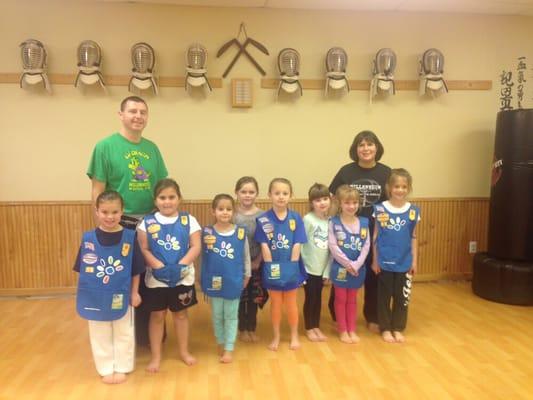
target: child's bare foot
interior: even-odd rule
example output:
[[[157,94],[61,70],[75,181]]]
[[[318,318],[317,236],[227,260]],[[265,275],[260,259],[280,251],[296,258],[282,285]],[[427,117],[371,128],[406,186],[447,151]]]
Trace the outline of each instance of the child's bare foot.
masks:
[[[314,329],[308,329],[310,330],[306,330],[306,335],[309,340],[313,342],[315,342],[319,341],[319,339]]]
[[[298,335],[297,335],[293,337],[292,337],[290,342],[289,347],[291,350],[296,350],[300,348],[301,347]]]
[[[126,379],[126,374],[122,373],[115,372],[113,375],[113,383],[118,384],[120,384],[126,382],[127,378]]]
[[[280,338],[274,338],[270,344],[268,345],[268,349],[272,351],[277,351],[279,347]]]
[[[353,344],[354,343],[359,343],[360,341],[360,339],[358,335],[354,332],[349,332],[348,334]]]
[[[108,384],[112,384],[114,383],[113,374],[108,374],[110,375],[106,375],[102,376],[102,382]]]
[[[230,351],[225,350],[220,358],[220,362],[223,363],[231,363],[232,361],[232,352]]]
[[[250,331],[248,332],[247,332],[250,338],[251,342],[253,342],[255,343],[259,341],[259,338],[254,331]]]
[[[367,324],[367,328],[370,332],[374,333],[378,333],[380,332],[379,327],[379,325],[375,323],[370,322],[368,323]]]
[[[248,331],[239,331],[238,337],[240,338],[238,339],[244,342],[250,342],[251,340],[250,336]]]
[[[339,339],[344,343],[352,344],[352,341],[348,333],[345,331],[346,332],[341,332],[339,335]]]
[[[327,336],[318,328],[314,328],[315,333],[319,340],[320,341],[325,341],[327,340]]]
[[[405,342],[405,338],[401,332],[399,331],[393,331],[393,335],[396,341],[396,342],[403,343]]]
[[[382,335],[383,340],[388,343],[393,343],[395,342],[395,338],[394,337],[390,331],[383,331],[381,335]]]
[[[151,373],[155,373],[159,372],[160,364],[160,358],[152,358],[147,367],[146,366],[146,371]]]
[[[188,352],[180,354],[180,357],[185,364],[189,366],[196,364],[197,360],[189,353]]]
[[[217,353],[220,357],[221,356],[224,354],[224,346],[222,344],[218,344],[217,347]]]

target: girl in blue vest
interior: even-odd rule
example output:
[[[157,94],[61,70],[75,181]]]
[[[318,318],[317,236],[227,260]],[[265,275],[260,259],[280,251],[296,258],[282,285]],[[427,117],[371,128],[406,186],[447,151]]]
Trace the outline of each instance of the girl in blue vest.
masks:
[[[232,363],[232,355],[237,334],[239,303],[242,290],[247,285],[251,275],[251,265],[249,249],[245,228],[232,223],[233,214],[235,206],[234,200],[229,194],[217,194],[212,203],[212,212],[216,221],[214,225],[204,227],[202,235],[202,266],[201,285],[203,293],[210,297],[212,308],[212,316],[216,340],[219,347],[220,363]]]
[[[419,209],[406,200],[412,189],[412,177],[404,168],[392,170],[386,186],[390,199],[374,206],[375,225],[373,250],[374,254],[372,269],[378,274],[378,317],[380,329],[383,339],[389,343],[406,341],[403,335],[407,320],[407,309],[410,297],[412,276],[416,273],[417,261],[417,245],[415,229],[420,217]]]
[[[269,346],[270,350],[276,351],[279,347],[282,306],[285,305],[291,334],[290,349],[296,349],[300,347],[298,332],[298,311],[296,298],[297,290],[304,282],[307,274],[300,256],[301,244],[306,243],[307,239],[303,222],[298,213],[288,209],[288,203],[293,193],[290,181],[284,178],[275,178],[269,184],[268,195],[272,202],[272,208],[257,218],[257,227],[255,233],[255,240],[261,244],[261,249],[264,262],[262,268],[263,286],[268,289],[271,305],[271,317],[273,328],[273,339]]]
[[[358,343],[360,339],[356,333],[357,307],[357,291],[365,282],[366,270],[364,266],[370,247],[369,220],[364,217],[357,217],[360,205],[360,196],[358,190],[346,184],[338,187],[335,196],[339,213],[330,219],[328,239],[330,250],[333,258],[329,275],[335,290],[335,296],[334,303],[336,319],[340,340],[345,343]]]
[[[141,299],[138,292],[139,284],[139,274],[145,270],[143,256],[135,236],[135,231],[125,229],[119,224],[123,211],[123,200],[116,191],[103,191],[96,199],[96,217],[99,225],[95,230],[84,233],[74,268],[79,274],[77,297],[77,310],[80,316],[88,320],[91,347],[96,368],[104,383],[113,384],[125,382],[126,374],[134,370],[135,345],[134,336],[133,307],[140,305]]]
[[[146,215],[138,228],[139,241],[148,267],[145,278],[147,289],[145,303],[150,311],[149,334],[152,357],[147,367],[148,372],[158,372],[161,360],[161,351],[165,317],[168,308],[172,313],[178,344],[179,356],[186,365],[192,365],[196,363],[196,359],[190,354],[188,346],[189,328],[187,309],[197,303],[194,284],[195,277],[193,261],[197,258],[201,250],[200,226],[195,218],[187,213],[179,211],[179,206],[182,196],[178,185],[173,179],[163,179],[157,183],[154,189],[155,206],[159,210],[154,214]]]

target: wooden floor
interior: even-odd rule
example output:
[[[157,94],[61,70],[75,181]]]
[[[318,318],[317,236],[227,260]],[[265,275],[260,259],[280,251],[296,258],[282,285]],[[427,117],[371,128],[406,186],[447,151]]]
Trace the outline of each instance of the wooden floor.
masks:
[[[151,375],[144,371],[149,355],[148,349],[139,349],[137,356],[137,367],[125,384],[110,386],[101,383],[95,371],[90,351],[86,322],[75,314],[73,296],[37,299],[0,298],[0,399],[253,399],[480,399],[533,399],[533,308],[503,305],[486,301],[474,296],[468,282],[452,283],[415,283],[406,334],[409,342],[402,344],[386,344],[379,337],[368,332],[359,317],[359,331],[362,341],[357,345],[346,345],[338,341],[325,308],[322,318],[323,329],[330,337],[326,343],[310,343],[302,336],[302,348],[296,352],[288,350],[286,329],[280,351],[273,353],[265,348],[270,335],[268,308],[260,313],[258,331],[262,339],[259,344],[237,344],[234,364],[224,365],[217,362],[208,306],[204,302],[191,310],[191,349],[200,362],[195,367],[187,367],[177,360],[175,338],[172,331],[165,346],[165,359],[159,374]]]

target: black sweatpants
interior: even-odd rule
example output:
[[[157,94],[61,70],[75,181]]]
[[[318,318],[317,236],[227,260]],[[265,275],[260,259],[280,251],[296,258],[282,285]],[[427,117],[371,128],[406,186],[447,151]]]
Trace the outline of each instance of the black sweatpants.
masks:
[[[315,328],[319,328],[321,312],[321,299],[323,284],[323,277],[309,274],[307,280],[304,286],[305,298],[303,309],[305,325],[305,329],[307,330]]]
[[[406,328],[408,306],[411,292],[411,277],[408,273],[391,272],[382,270],[378,275],[377,279],[378,283],[378,318],[381,331],[402,331]]]

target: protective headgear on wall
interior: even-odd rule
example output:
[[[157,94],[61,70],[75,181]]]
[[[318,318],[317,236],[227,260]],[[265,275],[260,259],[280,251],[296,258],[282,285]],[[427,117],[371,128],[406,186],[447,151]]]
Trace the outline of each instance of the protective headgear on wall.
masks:
[[[20,78],[20,87],[22,88],[24,83],[32,85],[42,82],[45,89],[51,94],[51,87],[48,79],[46,70],[47,68],[47,54],[43,44],[39,41],[34,39],[29,39],[20,44],[21,52],[21,56],[23,67],[23,72]]]
[[[80,43],[77,50],[78,63],[77,65],[79,70],[74,84],[76,88],[80,82],[86,85],[91,85],[98,83],[105,89],[105,84],[100,70],[101,60],[101,50],[99,45],[95,42],[91,40],[85,40]]]
[[[348,59],[346,51],[339,47],[333,47],[328,50],[326,57],[326,71],[327,69],[326,78],[325,92],[327,96],[329,87],[336,90],[346,88],[347,92],[350,90],[349,83],[346,77],[346,70]]]
[[[278,89],[278,97],[281,90],[291,94],[295,92],[299,89],[300,97],[303,93],[302,87],[299,81],[300,59],[299,53],[294,48],[283,48],[278,55],[278,67],[280,74],[280,83]]]
[[[420,61],[420,66],[419,73],[420,77],[419,94],[423,95],[429,92],[433,95],[443,90],[448,92],[447,86],[443,78],[444,55],[438,49],[432,48],[424,52]]]
[[[132,71],[132,76],[129,83],[129,91],[133,93],[133,87],[143,90],[149,89],[151,87],[156,96],[158,93],[158,88],[153,73],[155,65],[155,56],[153,48],[148,43],[140,42],[133,45],[131,49]]]
[[[212,91],[212,89],[206,75],[207,71],[207,62],[208,54],[206,49],[202,44],[196,43],[189,46],[186,55],[186,69],[185,90],[188,90],[189,86],[198,87],[205,85]]]
[[[373,61],[373,79],[371,80],[370,95],[370,100],[380,92],[384,92],[390,94],[395,94],[394,73],[396,66],[396,60],[397,60],[395,52],[389,48],[382,48],[377,53]]]

